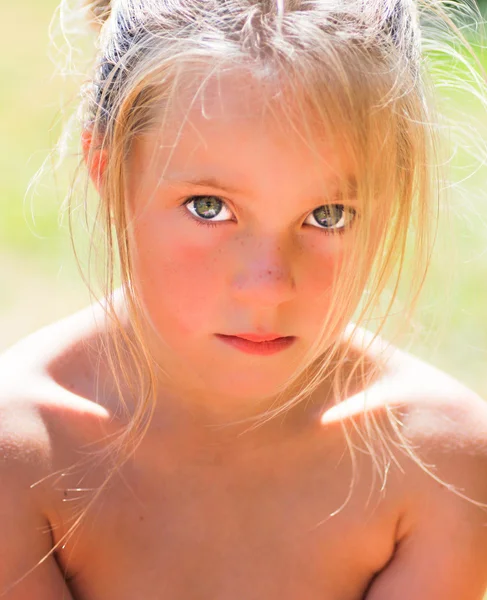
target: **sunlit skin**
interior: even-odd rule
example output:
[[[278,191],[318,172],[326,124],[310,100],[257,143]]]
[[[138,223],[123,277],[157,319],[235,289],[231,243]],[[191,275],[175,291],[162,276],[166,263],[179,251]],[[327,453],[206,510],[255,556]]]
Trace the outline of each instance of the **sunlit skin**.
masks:
[[[340,309],[329,302],[338,279],[358,276],[353,267],[356,255],[366,254],[353,226],[342,234],[330,235],[311,216],[314,210],[336,200],[337,152],[322,137],[321,162],[314,162],[302,140],[289,129],[260,118],[261,94],[221,84],[221,103],[210,85],[203,108],[196,102],[178,140],[176,134],[183,115],[175,112],[166,131],[151,131],[135,141],[127,164],[129,239],[135,287],[146,319],[145,335],[161,370],[155,415],[136,449],[126,437],[129,459],[114,467],[121,455],[110,444],[134,422],[120,406],[130,395],[114,393],[114,375],[106,365],[107,315],[95,305],[38,331],[0,358],[0,478],[1,482],[0,588],[24,577],[8,598],[94,600],[200,600],[204,599],[327,600],[479,600],[486,585],[487,545],[484,511],[449,492],[400,449],[393,423],[440,478],[473,499],[485,502],[485,445],[487,422],[485,403],[448,376],[393,347],[386,365],[381,339],[366,347],[365,365],[376,379],[360,380],[333,412],[323,407],[318,393],[295,409],[244,436],[238,427],[210,427],[262,412],[313,342],[326,313]],[[295,344],[283,352],[266,357],[244,354],[220,342],[213,334],[266,331],[298,337]],[[200,225],[185,203],[197,196],[225,202],[214,226]],[[90,172],[103,197],[103,166],[109,155],[94,154]],[[327,331],[328,342],[345,340],[349,320],[340,315],[335,331]],[[364,340],[355,339],[346,350],[345,371],[364,350]],[[196,186],[179,180],[211,177],[224,182]],[[122,295],[116,295],[116,309],[129,333]],[[81,524],[72,538],[65,538],[74,522]],[[84,133],[85,153],[90,146],[90,133]],[[346,197],[362,216],[360,203]],[[339,175],[348,179],[355,174],[347,170]]]
[[[291,376],[315,342],[325,317],[337,312],[330,305],[334,282],[357,277],[356,260],[364,261],[364,247],[351,259],[351,250],[357,252],[356,235],[363,213],[355,192],[356,171],[341,147],[332,145],[313,114],[310,128],[315,134],[312,149],[303,135],[303,113],[297,108],[297,120],[290,123],[290,111],[281,111],[282,93],[270,111],[268,100],[277,92],[246,73],[239,72],[211,81],[196,99],[180,91],[163,129],[156,124],[163,121],[162,111],[153,110],[152,127],[132,140],[124,170],[127,177],[126,204],[133,278],[143,309],[146,340],[160,368],[158,413],[166,424],[170,413],[188,440],[200,434],[188,425],[228,423],[263,414],[269,406],[275,409],[277,391]],[[270,332],[294,337],[294,344],[283,352],[267,357],[247,355],[223,343],[215,333]],[[286,413],[290,420],[318,421],[325,406],[333,403],[330,381],[324,381],[311,400]],[[110,145],[102,152],[92,150],[92,133],[87,128],[81,137],[90,174],[103,200],[105,167],[110,158]],[[324,349],[342,335],[352,315],[345,312],[334,326],[326,326]],[[219,206],[214,217],[198,219],[196,204],[204,200]],[[277,401],[292,399],[309,377],[309,371]],[[119,313],[126,324],[126,307],[121,303]],[[382,222],[374,216],[373,225],[379,232]],[[384,206],[371,212],[384,215]],[[105,385],[112,388],[110,372]],[[131,404],[128,390],[124,402]]]
[[[343,235],[334,234],[313,217],[313,210],[336,203],[338,164],[336,151],[321,142],[319,164],[299,135],[290,128],[278,127],[271,117],[262,118],[262,98],[258,88],[238,88],[229,80],[209,85],[204,96],[204,116],[201,97],[194,104],[176,140],[186,107],[171,116],[171,124],[163,131],[149,131],[134,142],[128,164],[128,198],[131,227],[130,241],[137,291],[151,326],[146,329],[152,351],[165,372],[169,374],[177,397],[224,418],[258,412],[266,405],[259,401],[270,398],[298,364],[315,339],[317,329],[327,313],[333,277],[353,240],[353,198],[341,213],[347,224]],[[297,336],[295,344],[283,352],[265,357],[244,354],[223,344],[214,333],[233,334],[241,332],[274,332],[284,336]],[[195,209],[195,203],[183,204],[197,196],[209,196],[210,202],[222,202],[219,213],[206,224]],[[187,180],[218,179],[218,184],[194,185]],[[330,332],[331,342],[338,332]]]

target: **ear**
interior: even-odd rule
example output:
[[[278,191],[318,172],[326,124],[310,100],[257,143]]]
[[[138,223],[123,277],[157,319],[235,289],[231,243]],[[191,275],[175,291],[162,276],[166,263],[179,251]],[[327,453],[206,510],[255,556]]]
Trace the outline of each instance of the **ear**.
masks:
[[[107,148],[101,149],[96,147],[92,129],[84,129],[81,135],[82,147],[84,159],[87,166],[90,177],[98,192],[101,192],[105,172],[107,163]]]

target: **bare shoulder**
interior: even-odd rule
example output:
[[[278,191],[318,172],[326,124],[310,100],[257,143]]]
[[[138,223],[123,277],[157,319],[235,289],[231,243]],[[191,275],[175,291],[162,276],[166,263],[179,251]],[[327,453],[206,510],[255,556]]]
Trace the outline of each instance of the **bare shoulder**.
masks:
[[[414,356],[400,352],[398,368],[390,378],[385,387],[387,394],[383,399],[384,405],[383,412],[397,417],[398,431],[424,458],[426,462],[443,462],[443,471],[452,473],[455,468],[467,476],[470,469],[485,469],[487,458],[487,402],[471,389],[457,379]]]
[[[377,338],[370,347],[368,358],[372,361],[387,356],[387,366],[371,384],[326,411],[322,416],[323,424],[353,421],[357,428],[372,435],[375,449],[388,451],[407,474],[407,478],[397,479],[408,483],[407,496],[412,489],[418,496],[420,489],[431,495],[435,489],[443,489],[440,482],[444,481],[453,488],[464,489],[464,495],[487,505],[487,402],[472,390],[453,377],[432,365]],[[459,499],[458,495],[441,493],[438,501],[452,497]],[[360,334],[366,341],[373,338],[369,332],[361,330]]]
[[[487,402],[471,389],[447,373],[377,337],[369,348],[369,362],[383,362],[384,366],[378,375],[366,389],[361,389],[356,393],[325,412],[321,420],[325,423],[341,419],[365,419],[369,414],[383,423],[392,420],[397,424],[395,430],[415,444],[420,444],[423,451],[464,453],[470,455],[487,451]],[[360,334],[366,341],[373,338],[369,332],[360,329]]]
[[[403,519],[400,535],[406,536],[427,515],[431,523],[443,523],[446,532],[451,526],[450,535],[457,528],[456,534],[471,535],[475,538],[479,555],[487,562],[487,402],[471,389],[453,377],[414,357],[405,356],[404,371],[399,371],[397,377],[398,387],[394,388],[385,411],[397,418],[397,437],[400,449],[403,442],[410,451],[402,453],[401,463],[405,469],[408,484],[412,489],[413,502],[408,516]]]
[[[44,396],[46,391],[40,378],[34,373],[30,373],[14,361],[0,359],[0,479],[2,483],[0,495],[0,528],[2,532],[0,543],[0,591],[9,600],[21,600],[34,597],[40,600],[71,598],[54,555],[53,519],[59,494],[52,482],[51,477],[56,470],[65,466],[73,445],[68,442],[69,436],[63,435],[60,416],[70,411],[65,402],[62,408],[58,398],[49,403]]]
[[[107,408],[91,400],[88,394],[78,393],[74,386],[62,385],[54,373],[63,371],[62,365],[69,365],[70,370],[79,366],[82,372],[84,365],[69,357],[81,336],[82,326],[79,313],[67,319],[52,324],[28,336],[0,355],[0,441],[2,465],[15,464],[15,472],[21,472],[18,468],[32,469],[32,477],[35,469],[40,476],[57,465],[59,455],[70,455],[70,448],[75,448],[88,439],[93,431],[110,417]]]
[[[322,416],[323,424],[352,421],[362,433],[372,435],[372,445],[377,451],[389,453],[407,476],[397,478],[398,483],[407,484],[402,497],[410,497],[412,491],[419,499],[420,493],[433,494],[438,490],[456,489],[465,496],[487,506],[487,402],[472,390],[455,378],[420,359],[395,347],[389,346],[379,338],[370,350],[371,355],[383,355],[383,349],[387,347],[388,366],[369,386],[329,409]],[[438,492],[438,502],[457,501],[461,496]]]
[[[103,344],[102,333],[106,316],[99,305],[95,304],[48,325],[23,338],[0,355],[0,397],[4,402],[9,398],[29,398],[32,405],[36,406],[38,410],[44,409],[45,414],[72,414],[78,417],[104,417],[109,409],[107,400],[108,394],[96,392],[100,383],[100,370],[102,365]]]
[[[401,413],[402,431],[413,443],[421,444],[422,450],[434,454],[454,455],[460,457],[487,457],[487,402],[474,391],[451,376],[415,358],[401,375],[401,387],[392,398],[392,405],[397,407]]]
[[[55,545],[63,532],[63,521],[72,522],[66,501],[70,489],[76,487],[86,469],[88,450],[99,448],[114,429],[114,421],[109,407],[93,400],[93,378],[83,348],[94,331],[88,313],[82,311],[31,334],[0,355],[0,479],[2,486],[0,497],[0,593],[5,589],[9,600],[71,598],[58,565]],[[99,482],[92,477],[93,488]],[[104,474],[96,474],[99,480]]]
[[[76,459],[84,445],[106,435],[111,416],[109,407],[93,399],[93,383],[97,375],[89,369],[87,354],[83,349],[93,333],[91,311],[85,310],[41,329],[21,340],[0,356],[0,468],[7,469],[11,465],[15,473],[27,473],[31,484],[57,470],[61,470]],[[48,489],[40,485],[35,490]]]
[[[360,392],[332,410],[329,420],[345,419],[368,425],[367,432],[374,436],[375,446],[391,457],[387,488],[397,500],[396,550],[389,564],[375,576],[365,596],[366,600],[429,600],[433,598],[472,600],[482,600],[487,586],[487,403],[473,391],[450,375],[407,353],[395,349],[391,351],[390,368],[367,389]],[[322,420],[327,421],[326,412]]]
[[[52,446],[48,429],[33,404],[20,398],[13,398],[2,396],[0,400],[0,480],[2,484],[0,494],[0,577],[0,594],[8,600],[23,600],[28,597],[42,600],[69,599],[71,596],[55,558],[52,531],[52,522],[49,517],[53,494],[46,486],[38,485],[52,471]]]

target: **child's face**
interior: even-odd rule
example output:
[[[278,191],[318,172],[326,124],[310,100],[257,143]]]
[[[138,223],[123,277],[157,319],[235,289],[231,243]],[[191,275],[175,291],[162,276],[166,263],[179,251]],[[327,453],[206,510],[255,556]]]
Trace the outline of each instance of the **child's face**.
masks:
[[[353,238],[353,229],[342,235],[329,235],[311,213],[320,206],[338,202],[333,196],[336,186],[336,157],[324,143],[320,144],[323,160],[319,168],[302,139],[290,128],[284,131],[273,126],[273,120],[261,120],[259,92],[249,87],[237,89],[224,80],[208,87],[204,99],[204,117],[199,100],[193,107],[176,140],[183,113],[175,115],[166,131],[143,134],[134,144],[129,165],[128,199],[130,216],[133,220],[131,239],[136,287],[152,326],[151,345],[167,371],[177,375],[185,386],[207,392],[213,397],[268,397],[289,375],[311,345],[330,305],[330,288],[335,269],[339,269]],[[271,332],[284,336],[296,336],[294,344],[285,350],[269,356],[247,354],[222,342],[215,334],[235,334]],[[209,209],[201,201],[183,205],[192,196],[209,196]],[[216,184],[194,185],[187,180],[208,180],[219,180],[227,189]],[[167,162],[165,181],[159,181]],[[208,226],[201,215],[211,216]],[[329,332],[331,342],[339,332]]]

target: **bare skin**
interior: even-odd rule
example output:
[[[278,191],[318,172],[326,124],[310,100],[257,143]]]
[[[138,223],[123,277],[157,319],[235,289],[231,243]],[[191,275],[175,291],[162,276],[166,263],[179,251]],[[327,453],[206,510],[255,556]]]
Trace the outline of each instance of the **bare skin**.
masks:
[[[235,430],[209,432],[172,414],[162,421],[159,413],[136,455],[114,476],[108,489],[96,500],[75,536],[5,595],[9,600],[69,598],[88,600],[259,598],[374,600],[417,598],[481,598],[486,581],[487,538],[484,512],[446,491],[396,450],[404,475],[393,464],[382,495],[368,453],[357,453],[357,479],[346,505],[332,517],[347,499],[352,476],[351,463],[340,423],[363,425],[364,408],[356,405],[362,389],[342,405],[341,418],[327,417],[318,396],[284,421],[237,438]],[[84,508],[106,476],[110,465],[79,463],[87,449],[104,446],[103,436],[125,425],[110,393],[92,394],[96,388],[90,352],[100,334],[88,309],[40,331],[3,354],[0,366],[3,382],[2,472],[9,484],[2,500],[9,508],[2,512],[2,586],[27,572],[67,531],[77,511]],[[421,445],[422,455],[439,466],[439,475],[460,486],[477,500],[485,501],[485,484],[479,485],[480,468],[485,465],[484,442],[474,441],[474,424],[487,432],[487,417],[481,401],[449,377],[397,350],[371,385],[369,410],[386,429],[385,403],[403,417],[404,432]],[[444,573],[438,578],[421,566],[433,556]],[[364,445],[349,426],[352,441],[364,451]],[[451,568],[459,562],[457,552],[463,556],[462,568]],[[368,355],[372,365],[377,343]],[[374,396],[373,390],[387,390]]]
[[[112,376],[98,353],[104,337],[102,315],[87,310],[38,332],[6,352],[0,362],[0,585],[7,600],[54,600],[71,597],[77,600],[460,600],[481,600],[487,581],[487,532],[485,512],[441,486],[400,449],[389,417],[441,478],[478,502],[487,502],[487,408],[481,399],[454,380],[404,353],[393,350],[385,362],[380,341],[369,350],[366,366],[375,377],[333,408],[328,381],[287,415],[244,434],[245,425],[221,426],[260,413],[315,341],[317,326],[335,310],[332,291],[339,278],[359,283],[347,302],[353,312],[363,290],[357,262],[347,263],[355,246],[353,228],[333,236],[323,229],[348,220],[322,224],[314,216],[316,209],[333,204],[350,217],[352,206],[337,203],[336,176],[350,178],[349,166],[325,140],[320,140],[320,164],[298,134],[262,122],[262,89],[233,82],[207,90],[204,113],[196,101],[187,119],[174,119],[166,131],[148,131],[134,140],[127,165],[128,234],[133,280],[144,315],[144,336],[157,364],[164,369],[154,418],[140,447],[96,496],[114,465],[108,460],[93,462],[93,451],[104,449],[115,434],[125,429],[137,404],[122,390],[128,410],[121,410]],[[296,337],[294,345],[274,357],[249,356],[231,349],[214,334],[267,333]],[[196,196],[210,198],[219,221],[211,226],[197,212]],[[344,344],[349,318],[342,315],[325,334]],[[88,168],[103,197],[101,155]],[[378,198],[371,240],[385,214]],[[70,540],[64,536],[86,507],[85,518]],[[388,477],[384,487],[376,472],[389,460]],[[361,434],[369,430],[374,448],[367,448]],[[362,342],[354,337],[350,354],[359,353]],[[380,428],[385,446],[370,427],[372,420]],[[41,565],[11,587],[53,549]],[[353,464],[347,442],[356,450]]]

